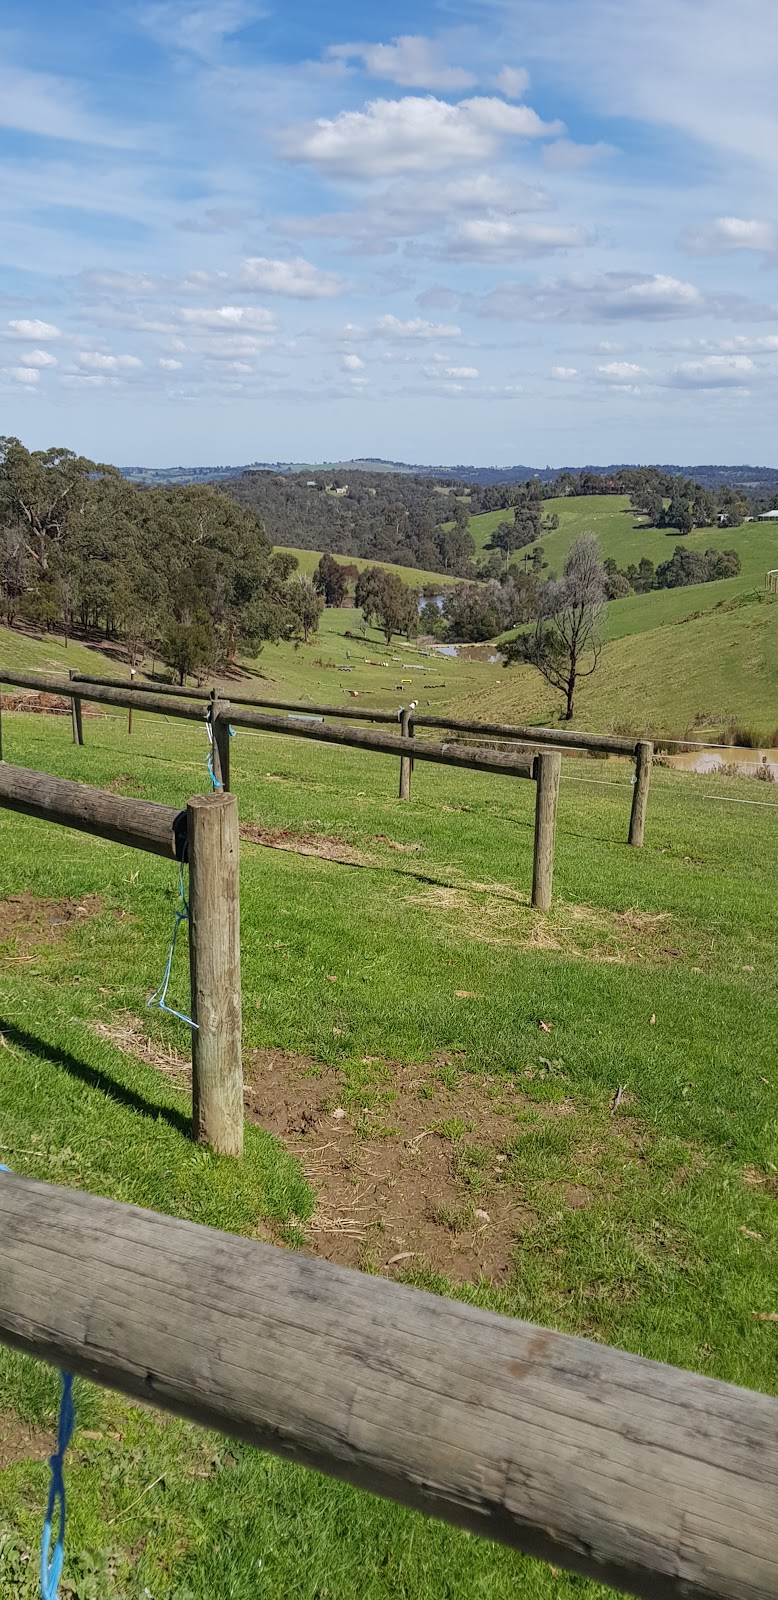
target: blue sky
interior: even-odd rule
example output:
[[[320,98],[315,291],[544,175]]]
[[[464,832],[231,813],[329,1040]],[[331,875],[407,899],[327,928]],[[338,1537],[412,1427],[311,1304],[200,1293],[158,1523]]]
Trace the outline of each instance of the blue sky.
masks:
[[[428,463],[562,464],[621,460],[774,462],[778,357],[778,145],[775,109],[778,53],[773,0],[420,0],[367,8],[348,0],[258,5],[249,0],[29,3],[0,12],[0,428],[37,447],[56,442],[120,464],[211,463],[378,455]]]

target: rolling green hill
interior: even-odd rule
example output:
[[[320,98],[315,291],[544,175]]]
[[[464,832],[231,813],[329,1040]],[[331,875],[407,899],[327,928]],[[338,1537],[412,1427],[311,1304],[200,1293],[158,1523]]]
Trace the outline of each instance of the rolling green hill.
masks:
[[[406,583],[415,588],[420,588],[429,584],[434,585],[440,592],[458,580],[449,574],[409,567],[384,561],[374,561],[362,558],[339,555],[335,557],[340,563],[357,566],[360,571],[370,566],[379,565],[387,571],[396,574]],[[286,546],[275,547],[297,557],[300,572],[313,574],[321,558],[322,552]]]

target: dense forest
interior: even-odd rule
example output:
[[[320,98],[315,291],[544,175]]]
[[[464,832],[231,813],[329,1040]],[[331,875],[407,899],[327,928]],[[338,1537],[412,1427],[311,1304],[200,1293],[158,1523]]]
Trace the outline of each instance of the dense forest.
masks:
[[[296,558],[273,550],[259,518],[209,486],[172,486],[143,491],[131,486],[115,467],[93,462],[64,449],[30,452],[15,438],[0,439],[0,610],[5,623],[85,633],[100,631],[107,640],[121,635],[131,665],[153,650],[179,674],[232,663],[239,649],[254,655],[266,639],[307,638],[323,604],[310,579],[296,573]]]

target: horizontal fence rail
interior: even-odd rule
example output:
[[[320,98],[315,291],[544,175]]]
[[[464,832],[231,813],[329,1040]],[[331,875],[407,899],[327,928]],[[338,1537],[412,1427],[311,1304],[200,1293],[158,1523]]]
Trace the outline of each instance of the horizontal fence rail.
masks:
[[[187,820],[185,811],[144,800],[120,797],[83,784],[1,762],[0,767],[0,808],[28,815],[104,838],[120,844],[172,859],[183,860],[186,852]]]
[[[35,691],[69,698],[76,702],[85,701],[133,709],[202,723],[205,715],[205,708],[184,698],[174,700],[150,691],[116,681],[116,687],[77,683],[69,677],[16,671],[0,667],[0,683]]]
[[[333,716],[397,725],[400,713],[363,707],[320,705],[288,699],[267,698],[232,692],[231,688],[223,686],[219,692],[219,698],[229,698],[230,704],[319,715]],[[205,702],[214,697],[212,690],[157,683],[140,684],[135,681],[134,686],[142,691],[194,699]],[[130,687],[130,681],[106,677],[93,677],[87,674],[72,673],[71,683],[82,685],[94,684],[111,687]],[[85,690],[82,697],[89,698]]]
[[[774,1600],[778,1590],[778,1400],[289,1251],[36,1180],[0,1174],[0,1340],[31,1355],[219,1431],[633,1594],[664,1600]]]

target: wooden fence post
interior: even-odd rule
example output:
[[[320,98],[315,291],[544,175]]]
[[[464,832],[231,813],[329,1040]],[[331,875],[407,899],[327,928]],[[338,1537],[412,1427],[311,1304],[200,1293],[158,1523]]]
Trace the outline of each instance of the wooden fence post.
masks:
[[[218,690],[212,690],[210,706],[211,729],[213,738],[212,757],[214,776],[224,792],[228,792],[230,788],[230,734],[227,703],[218,701]]]
[[[128,719],[127,730],[129,736],[132,732],[133,712],[133,708],[131,704],[128,708]],[[135,668],[130,668],[130,687],[132,688],[134,684],[135,674]]]
[[[192,1055],[194,1139],[221,1154],[241,1157],[243,1149],[243,1081],[241,1047],[241,995],[239,905],[239,840],[236,796],[221,792],[190,798],[187,809],[189,877],[189,935],[193,1029]]]
[[[551,750],[544,750],[537,755],[535,764],[536,780],[536,802],[532,900],[533,907],[543,910],[549,909],[552,901],[552,895],[557,805],[561,771],[561,753]]]
[[[411,800],[411,776],[413,768],[412,758],[403,756],[400,760],[399,800]],[[402,708],[400,715],[401,729],[401,737],[406,738],[414,738],[414,732],[412,717],[416,702],[412,702],[410,706]]]
[[[82,718],[82,705],[81,698],[74,693],[71,698],[72,734],[74,743],[80,746],[84,745]],[[69,678],[72,680],[74,673],[72,668],[69,673]]]
[[[631,846],[643,846],[646,811],[654,750],[653,742],[641,741],[636,745],[635,770],[635,779],[628,841]]]

